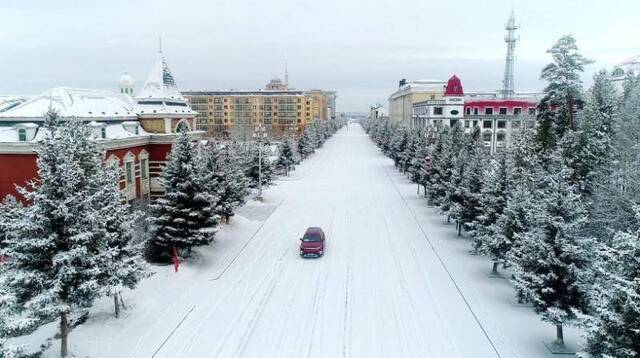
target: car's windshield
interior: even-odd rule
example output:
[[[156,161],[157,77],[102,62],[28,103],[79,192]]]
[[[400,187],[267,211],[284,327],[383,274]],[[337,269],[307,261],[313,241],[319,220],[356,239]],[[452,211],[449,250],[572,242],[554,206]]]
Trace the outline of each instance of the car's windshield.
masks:
[[[304,238],[303,236],[303,241],[306,242],[317,242],[321,241],[321,236],[318,234],[305,234]]]

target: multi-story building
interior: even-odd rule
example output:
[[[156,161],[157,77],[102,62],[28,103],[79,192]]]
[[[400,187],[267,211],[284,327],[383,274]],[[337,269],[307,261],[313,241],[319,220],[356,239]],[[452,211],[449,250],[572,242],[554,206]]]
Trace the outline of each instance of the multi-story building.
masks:
[[[335,113],[335,108],[331,108],[330,104],[335,105],[335,92],[330,91],[316,90],[305,91],[290,89],[278,79],[272,79],[263,90],[254,91],[242,90],[212,91],[188,91],[183,93],[191,106],[198,114],[198,129],[207,131],[208,135],[213,137],[224,138],[250,139],[256,126],[260,124],[265,127],[271,137],[279,138],[286,135],[297,135],[310,123],[315,120],[327,120],[332,118],[332,112]]]
[[[73,119],[82,121],[88,124],[98,145],[105,151],[105,160],[117,163],[121,169],[120,186],[128,201],[146,200],[163,194],[157,178],[176,138],[176,133],[181,130],[191,131],[197,139],[202,133],[194,132],[196,114],[181,95],[161,52],[137,98],[132,96],[134,84],[130,76],[124,75],[120,82],[119,93],[94,89],[55,88],[0,113],[0,200],[7,194],[17,195],[15,187],[24,185],[37,176],[37,149],[40,141],[45,137],[47,129],[43,126],[44,114],[50,109],[55,110],[63,121]]]
[[[490,153],[494,153],[506,147],[511,142],[511,135],[513,131],[522,128],[531,128],[535,126],[536,107],[539,99],[532,95],[511,99],[498,98],[498,93],[488,94],[464,94],[461,80],[454,74],[447,83],[442,100],[427,100],[413,104],[413,121],[417,126],[426,128],[428,133],[433,136],[445,126],[452,126],[458,123],[469,133],[476,125],[480,127],[483,144]]]
[[[399,82],[399,89],[389,97],[389,119],[394,122],[402,124],[413,128],[417,125],[413,121],[413,104],[427,100],[442,100],[444,93],[446,82],[437,80],[423,80],[408,82],[404,79]]]

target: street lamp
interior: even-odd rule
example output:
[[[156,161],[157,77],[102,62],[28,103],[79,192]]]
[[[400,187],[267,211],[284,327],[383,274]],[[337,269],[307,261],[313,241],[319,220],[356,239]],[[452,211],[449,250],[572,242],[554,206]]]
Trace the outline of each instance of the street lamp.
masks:
[[[253,136],[258,144],[259,158],[259,171],[258,192],[257,199],[262,202],[262,140],[267,137],[266,128],[261,123],[255,126]]]

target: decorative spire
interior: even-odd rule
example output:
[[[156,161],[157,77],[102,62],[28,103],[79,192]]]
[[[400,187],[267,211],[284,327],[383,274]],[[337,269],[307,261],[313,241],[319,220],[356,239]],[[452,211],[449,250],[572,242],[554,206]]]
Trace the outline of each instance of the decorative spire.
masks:
[[[161,36],[158,37],[159,43],[159,52],[161,55],[162,51],[162,43]]]

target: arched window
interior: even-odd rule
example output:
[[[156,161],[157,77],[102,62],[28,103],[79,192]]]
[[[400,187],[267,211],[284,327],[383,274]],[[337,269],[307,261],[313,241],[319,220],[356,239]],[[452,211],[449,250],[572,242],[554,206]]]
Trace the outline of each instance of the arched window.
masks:
[[[190,130],[188,123],[185,121],[180,121],[176,127],[176,133],[185,132],[189,132]]]

